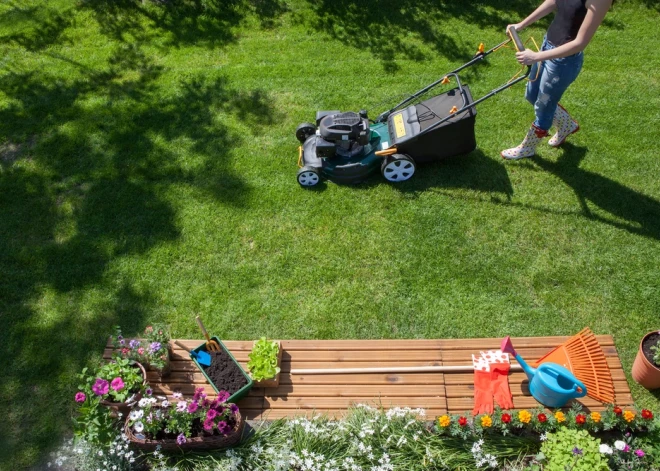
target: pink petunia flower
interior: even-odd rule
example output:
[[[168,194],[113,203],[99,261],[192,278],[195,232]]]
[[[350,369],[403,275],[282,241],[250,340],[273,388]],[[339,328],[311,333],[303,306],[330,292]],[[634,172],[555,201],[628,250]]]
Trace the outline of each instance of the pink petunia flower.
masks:
[[[125,385],[121,377],[115,377],[110,384],[113,390],[118,391],[119,391],[124,388]]]
[[[192,402],[188,405],[188,409],[187,407],[188,412],[192,414],[198,410],[198,403],[196,402]]]
[[[81,392],[77,392],[75,395],[75,401],[79,403],[81,403],[85,401],[86,400],[86,396],[85,393]]]
[[[208,419],[208,418],[203,422],[203,426],[204,430],[209,431],[211,431],[213,428],[214,424],[212,419]]]
[[[638,457],[642,458],[641,457],[645,456],[645,452],[643,450],[639,449],[638,449],[634,452]]]
[[[230,395],[227,391],[220,391],[218,394],[218,401],[222,403],[226,402],[229,399]]]
[[[207,419],[211,419],[211,420],[215,418],[218,414],[215,410],[211,409],[210,408],[207,412],[207,416],[206,414]]]
[[[109,390],[109,385],[108,381],[105,380],[97,377],[96,381],[92,387],[92,390],[96,395],[101,396],[107,394]]]
[[[139,347],[137,351],[139,352],[137,353],[141,355],[144,354],[144,349],[143,347]]]

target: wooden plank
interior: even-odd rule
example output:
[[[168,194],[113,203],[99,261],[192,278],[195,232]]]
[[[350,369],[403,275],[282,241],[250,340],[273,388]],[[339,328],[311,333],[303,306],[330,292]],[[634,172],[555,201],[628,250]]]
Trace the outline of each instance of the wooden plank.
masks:
[[[385,397],[375,398],[371,396],[359,396],[355,397],[331,397],[327,398],[311,397],[276,398],[268,397],[264,397],[264,407],[268,409],[345,409],[357,403],[363,403],[374,404],[374,401],[378,401],[383,407],[388,408],[397,406],[402,407],[440,409],[446,409],[447,402],[445,397],[417,397],[411,398]]]
[[[261,413],[257,415],[251,410],[248,411],[248,420],[274,420],[282,418],[303,417],[312,418],[319,415],[325,415],[331,418],[338,419],[344,417],[347,413],[347,409],[266,409]],[[424,420],[433,421],[437,417],[448,412],[444,408],[442,409],[425,409]]]
[[[605,357],[608,366],[610,370],[615,369],[621,369],[621,364],[618,358],[613,356],[607,356]],[[454,360],[443,360],[443,364],[448,366],[455,365],[464,365],[466,361]],[[518,364],[514,359],[513,364]],[[532,359],[531,358],[530,363],[536,359]]]
[[[452,413],[467,413],[472,410],[474,404],[473,402],[473,398],[467,397],[460,398],[447,398],[448,410]],[[519,396],[513,398],[514,408],[517,409],[533,409],[539,407],[540,404],[531,396]],[[581,402],[586,410],[592,410],[599,411],[606,410],[607,406],[597,401],[587,398],[583,401],[581,400],[577,402]],[[623,397],[618,403],[620,402],[622,406],[627,406],[633,404]]]
[[[374,398],[381,397],[409,397],[432,396],[445,396],[445,390],[443,385],[438,385],[422,387],[418,385],[356,385],[350,384],[328,385],[320,388],[316,385],[310,385],[291,384],[287,385],[281,385],[277,388],[265,391],[265,395],[269,397],[360,397],[370,396]]]
[[[447,397],[473,397],[474,391],[474,385],[470,382],[465,384],[449,384],[445,385]],[[509,384],[511,393],[514,397],[522,395],[530,395],[527,381],[519,382],[514,382],[510,381]],[[615,393],[620,392],[625,393],[627,390],[627,382],[618,381],[614,383]]]
[[[186,396],[192,396],[197,388],[203,388],[204,392],[210,397],[215,397],[216,395],[215,391],[210,384],[195,384],[169,383],[155,383],[150,385],[154,391],[154,394],[162,394],[170,396],[173,392],[179,392]],[[255,397],[262,397],[265,391],[261,388],[251,388],[248,392],[248,396]]]
[[[444,380],[446,384],[473,384],[474,380],[474,373],[453,373],[444,375]],[[614,370],[610,370],[613,382],[625,382],[626,388],[628,387],[624,370],[616,369]],[[509,384],[526,381],[528,377],[522,372],[516,372],[514,373],[510,373],[508,378]]]

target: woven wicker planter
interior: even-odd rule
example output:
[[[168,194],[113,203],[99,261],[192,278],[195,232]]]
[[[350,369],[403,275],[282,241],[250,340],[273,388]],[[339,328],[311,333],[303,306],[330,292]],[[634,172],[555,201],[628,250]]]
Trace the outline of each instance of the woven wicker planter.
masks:
[[[125,416],[129,413],[133,404],[141,399],[141,391],[135,394],[134,402],[129,403],[127,402],[119,403],[103,400],[100,401],[100,404],[113,410],[116,416],[118,412]],[[143,385],[147,384],[146,383],[146,371],[143,365],[135,361],[135,366],[139,368],[142,374],[143,378]]]
[[[649,336],[660,333],[660,331],[654,331],[648,333],[643,337],[635,360],[632,369],[632,378],[641,385],[650,390],[656,389],[660,388],[660,368],[656,367],[646,356],[643,351],[643,346],[644,342]]]
[[[239,411],[235,414],[236,420],[236,424],[231,433],[225,436],[216,435],[188,438],[185,443],[178,445],[176,438],[162,439],[158,440],[137,438],[129,426],[129,419],[126,420],[124,430],[130,442],[140,449],[147,451],[154,451],[159,445],[161,450],[168,451],[185,450],[183,451],[196,450],[210,450],[231,447],[241,442],[245,422]]]

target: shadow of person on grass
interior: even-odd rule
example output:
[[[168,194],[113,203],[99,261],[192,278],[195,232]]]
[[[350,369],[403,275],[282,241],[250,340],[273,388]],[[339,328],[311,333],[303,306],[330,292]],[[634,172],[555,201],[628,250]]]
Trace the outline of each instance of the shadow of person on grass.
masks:
[[[579,168],[588,151],[586,147],[575,146],[569,142],[562,145],[562,153],[555,163],[537,156],[533,157],[532,161],[542,169],[555,175],[573,189],[580,204],[582,215],[587,218],[617,227],[633,233],[660,240],[660,201],[633,190],[613,180],[593,172]],[[593,212],[589,206],[589,202],[616,218],[626,222],[607,218]]]

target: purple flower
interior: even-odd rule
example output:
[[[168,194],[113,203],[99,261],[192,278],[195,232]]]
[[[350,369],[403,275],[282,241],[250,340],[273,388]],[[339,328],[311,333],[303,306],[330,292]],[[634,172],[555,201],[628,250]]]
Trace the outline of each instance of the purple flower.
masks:
[[[181,433],[177,436],[176,440],[178,445],[180,445],[185,444],[187,440],[186,439],[185,435],[182,433]]]
[[[109,390],[109,385],[108,381],[105,380],[97,377],[96,381],[92,387],[92,390],[96,395],[101,396],[107,394]]]
[[[187,406],[186,402],[184,401],[179,401],[178,404],[177,402],[176,411],[181,412],[185,411]]]
[[[207,419],[211,419],[211,420],[215,418],[218,414],[215,410],[211,409],[210,408],[207,412],[207,416],[206,414]]]
[[[634,452],[638,457],[642,458],[641,457],[645,456],[645,452],[643,450],[639,449],[638,449]]]
[[[151,352],[154,353],[161,349],[161,345],[162,346],[160,342],[152,342],[150,345]]]
[[[136,349],[140,346],[140,342],[137,340],[134,339],[129,342],[129,347],[132,349]]]
[[[631,450],[631,449],[630,445],[626,444],[623,450],[625,452],[630,452]]]
[[[75,395],[75,401],[79,403],[81,403],[85,401],[86,399],[86,395],[82,392],[77,392]]]
[[[203,422],[203,426],[204,430],[208,431],[212,431],[214,424],[212,419],[208,419],[208,418]]]
[[[581,456],[583,453],[582,449],[579,449],[577,446],[573,448],[572,453],[577,456]]]
[[[153,389],[151,388],[147,388],[145,391],[146,395],[151,396],[153,393]]]
[[[203,394],[204,390],[203,388],[196,388],[193,397],[193,401],[198,401],[202,398],[206,396]]]
[[[229,407],[232,414],[236,414],[239,410],[238,406],[235,404],[231,404],[230,407]]]
[[[118,391],[124,388],[125,385],[121,377],[115,377],[110,384],[113,390]]]
[[[231,430],[230,426],[224,421],[219,421],[217,425],[218,430],[220,434],[224,435],[228,434]]]
[[[227,391],[220,391],[218,394],[218,401],[222,403],[226,402],[229,399],[230,395]]]
[[[118,342],[120,346],[124,346],[125,344],[125,340],[122,338],[120,338]]]
[[[191,414],[197,411],[198,409],[198,403],[196,402],[192,402],[187,406],[188,413],[192,413]]]

